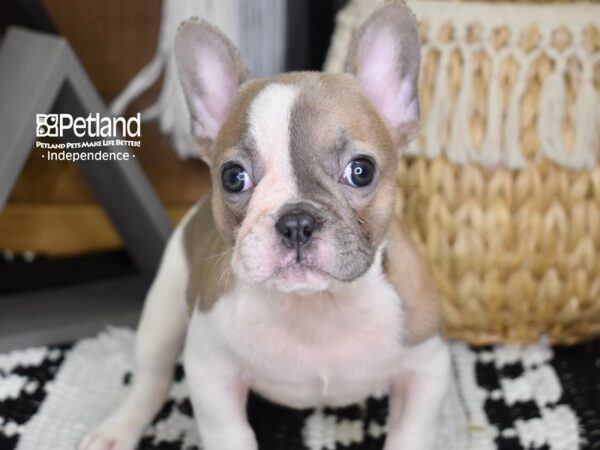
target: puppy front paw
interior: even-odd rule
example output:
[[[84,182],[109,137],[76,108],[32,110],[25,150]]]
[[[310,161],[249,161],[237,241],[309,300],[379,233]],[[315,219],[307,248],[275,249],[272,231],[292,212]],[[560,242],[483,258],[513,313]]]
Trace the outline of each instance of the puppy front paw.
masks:
[[[77,450],[135,450],[139,439],[139,434],[132,430],[114,428],[112,429],[104,429],[104,427],[100,427],[84,436],[79,443]]]
[[[387,436],[383,450],[434,450],[435,446],[435,438],[432,438],[432,435],[435,436],[435,430],[430,435],[424,434],[417,436],[409,436],[398,433],[391,433]]]
[[[253,432],[249,427],[241,429],[236,427],[235,429],[221,430],[211,429],[213,430],[208,430],[205,428],[201,428],[201,440],[203,450],[258,450],[258,445]]]

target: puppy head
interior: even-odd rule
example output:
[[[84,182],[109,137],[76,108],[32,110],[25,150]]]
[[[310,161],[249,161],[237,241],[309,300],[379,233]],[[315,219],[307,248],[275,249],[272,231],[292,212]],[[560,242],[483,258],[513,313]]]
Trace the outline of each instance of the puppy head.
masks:
[[[376,11],[357,33],[348,56],[348,74],[291,73],[264,80],[247,81],[244,66],[236,49],[218,30],[204,22],[188,21],[181,25],[176,42],[176,58],[200,154],[210,166],[213,180],[213,210],[217,228],[232,248],[231,267],[241,279],[287,292],[325,290],[334,282],[348,282],[360,277],[371,265],[393,218],[397,148],[408,141],[417,129],[419,112],[417,96],[419,48],[416,24],[410,11],[402,4],[390,3]]]

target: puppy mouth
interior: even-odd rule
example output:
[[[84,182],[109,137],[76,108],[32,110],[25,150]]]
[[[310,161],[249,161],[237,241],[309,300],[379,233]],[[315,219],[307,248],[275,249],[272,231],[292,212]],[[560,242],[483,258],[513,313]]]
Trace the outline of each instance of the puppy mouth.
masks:
[[[331,275],[325,271],[311,264],[294,260],[294,261],[277,269],[270,278],[283,290],[319,290],[328,285],[332,280]]]
[[[331,275],[325,271],[319,268],[312,264],[310,264],[296,258],[294,261],[279,268],[275,271],[274,276],[279,277],[284,276],[289,274],[294,275],[301,275],[305,273],[310,273],[321,274],[319,275],[330,277]]]

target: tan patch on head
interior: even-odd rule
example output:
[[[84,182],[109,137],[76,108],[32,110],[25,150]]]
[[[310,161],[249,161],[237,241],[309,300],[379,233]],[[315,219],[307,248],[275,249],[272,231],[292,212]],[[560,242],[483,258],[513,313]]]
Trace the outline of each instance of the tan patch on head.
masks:
[[[402,298],[405,311],[405,329],[404,342],[410,345],[415,345],[440,332],[441,321],[439,305],[436,292],[428,270],[423,260],[409,237],[398,224],[394,223],[391,228],[387,240],[386,252],[384,258],[384,271],[387,277]]]
[[[251,103],[256,96],[269,82],[269,80],[251,80],[242,84],[235,98],[231,108],[215,141],[212,158],[213,162],[222,158],[224,152],[238,145],[243,138],[248,128],[248,122],[247,113]]]
[[[309,72],[283,74],[278,82],[294,84],[301,88],[298,103],[304,103],[316,107],[312,112],[318,114],[319,121],[313,121],[312,125],[315,135],[326,141],[335,140],[340,127],[348,128],[354,139],[366,142],[377,142],[382,148],[391,155],[395,153],[390,133],[384,121],[374,107],[353,75]]]
[[[350,77],[352,81],[335,79],[327,80],[328,84],[335,85],[336,93],[334,97],[335,107],[344,118],[344,122],[348,124],[349,133],[352,139],[369,145],[369,149],[376,154],[379,165],[379,180],[373,196],[367,202],[356,209],[363,231],[370,242],[377,244],[383,239],[388,230],[393,218],[392,212],[395,199],[395,171],[398,159],[398,153],[391,134],[384,121],[364,94],[354,78]]]
[[[188,285],[186,291],[186,301],[191,312],[197,303],[201,311],[209,311],[217,300],[232,288],[233,279],[230,268],[230,249],[216,229],[213,218],[210,199],[205,197],[201,202],[196,210],[185,225],[183,241],[189,269]]]
[[[246,82],[241,86],[230,111],[212,147],[210,164],[211,168],[211,176],[213,187],[212,200],[214,219],[217,228],[230,244],[233,239],[233,231],[242,219],[243,212],[229,209],[222,196],[221,183],[220,163],[229,155],[242,145],[247,137],[248,125],[248,110],[255,96],[268,84],[268,80],[252,80]]]
[[[290,79],[302,88],[296,107],[295,127],[302,129],[296,133],[292,156],[300,183],[306,182],[305,191],[311,190],[309,184],[324,185],[325,179],[317,180],[315,166],[324,159],[323,152],[335,152],[342,134],[346,137],[350,146],[355,147],[358,152],[373,155],[378,163],[378,179],[376,190],[364,201],[351,202],[363,230],[365,238],[372,244],[377,244],[382,240],[390,225],[395,195],[394,178],[398,155],[391,135],[387,126],[352,75],[344,74],[316,74],[293,75]],[[337,179],[331,180],[337,183]]]

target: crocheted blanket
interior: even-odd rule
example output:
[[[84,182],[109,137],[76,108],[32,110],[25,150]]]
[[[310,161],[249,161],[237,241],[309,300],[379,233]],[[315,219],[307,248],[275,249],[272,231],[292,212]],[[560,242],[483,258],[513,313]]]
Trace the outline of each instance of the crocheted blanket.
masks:
[[[454,382],[443,412],[443,423],[438,448],[446,450],[530,449],[567,450],[600,448],[600,340],[589,344],[568,348],[553,348],[543,344],[524,346],[469,347],[461,343],[452,343]],[[83,433],[112,411],[130,389],[132,370],[133,330],[112,327],[96,337],[82,340],[70,345],[35,348],[0,355],[0,450],[71,450]],[[251,394],[248,404],[248,415],[263,450],[336,450],[381,449],[385,434],[387,407],[385,393],[377,393],[361,403],[342,408],[293,410],[276,405]],[[182,367],[178,366],[169,399],[145,434],[139,449],[156,450],[199,450],[201,446],[186,388]]]

